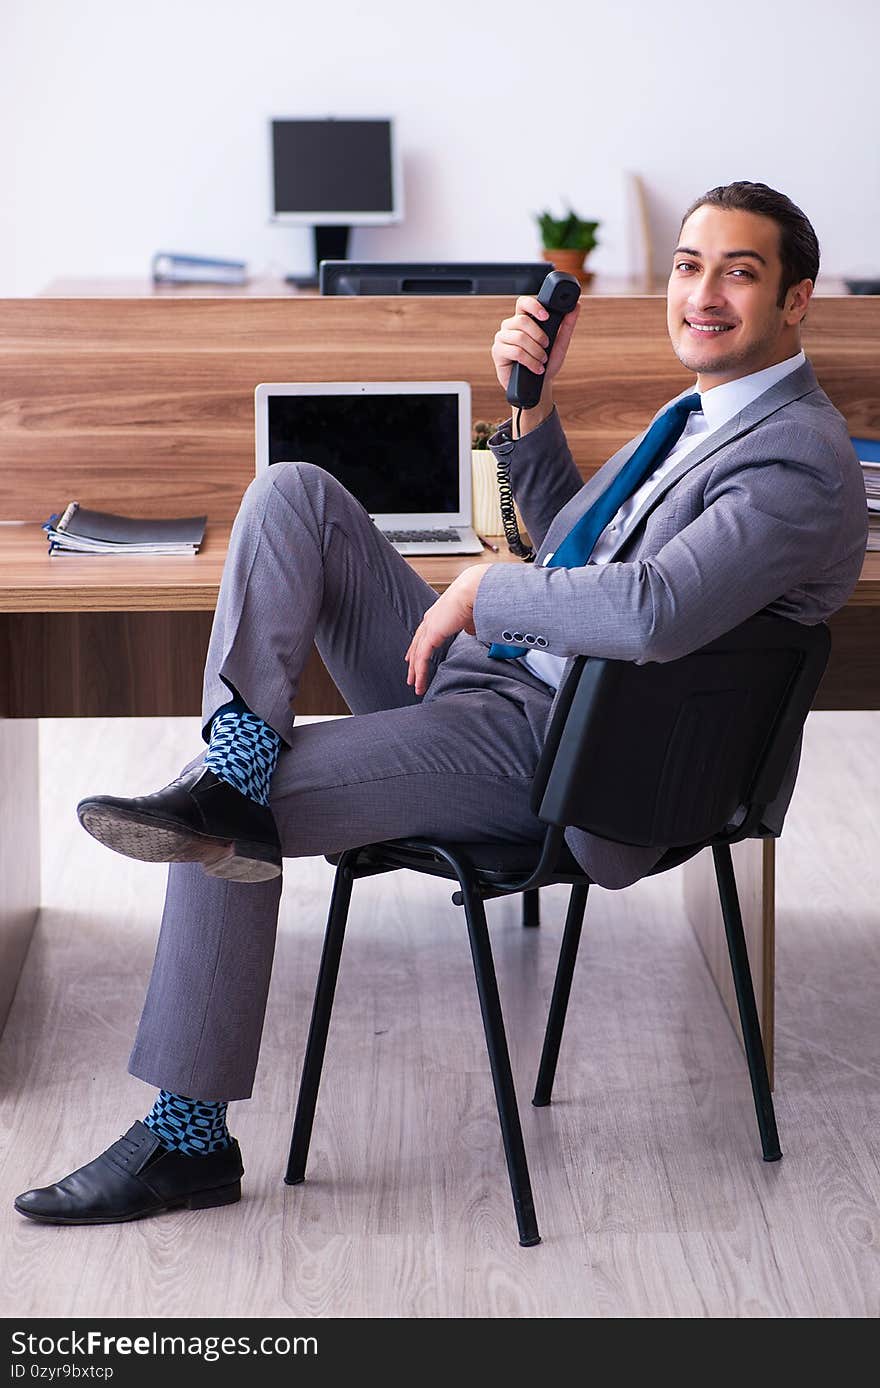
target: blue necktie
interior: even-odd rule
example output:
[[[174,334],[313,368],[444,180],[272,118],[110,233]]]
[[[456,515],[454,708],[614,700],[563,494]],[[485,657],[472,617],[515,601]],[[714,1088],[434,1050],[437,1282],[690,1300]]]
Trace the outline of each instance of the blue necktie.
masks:
[[[588,562],[597,539],[617,511],[668,454],[681,435],[691,412],[702,409],[700,394],[693,393],[671,405],[652,425],[635,451],[608,487],[586,511],[555,551],[547,567],[581,567]],[[513,659],[526,654],[530,647],[492,643],[488,656],[499,659]]]

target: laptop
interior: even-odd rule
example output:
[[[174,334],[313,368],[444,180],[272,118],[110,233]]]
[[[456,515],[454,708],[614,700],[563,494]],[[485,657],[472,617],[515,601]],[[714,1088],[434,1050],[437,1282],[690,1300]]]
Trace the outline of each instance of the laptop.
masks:
[[[472,527],[471,458],[471,392],[467,382],[335,382],[261,383],[255,389],[256,455],[257,474],[276,462],[305,461],[319,465],[338,479],[363,505],[379,529],[402,555],[481,554],[482,546]]]

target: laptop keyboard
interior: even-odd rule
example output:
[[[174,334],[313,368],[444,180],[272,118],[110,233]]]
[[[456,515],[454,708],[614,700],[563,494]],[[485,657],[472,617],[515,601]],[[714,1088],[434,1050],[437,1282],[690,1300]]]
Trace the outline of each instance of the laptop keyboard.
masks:
[[[392,543],[413,542],[459,542],[461,537],[458,531],[451,528],[446,529],[410,530],[383,530],[382,532],[386,539]]]

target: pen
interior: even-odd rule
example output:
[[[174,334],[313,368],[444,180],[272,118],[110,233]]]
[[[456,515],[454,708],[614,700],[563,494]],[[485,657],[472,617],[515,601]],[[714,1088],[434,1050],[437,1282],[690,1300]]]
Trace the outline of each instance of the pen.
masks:
[[[489,541],[477,532],[477,537],[483,547],[488,550],[495,553],[499,553],[499,546]]]

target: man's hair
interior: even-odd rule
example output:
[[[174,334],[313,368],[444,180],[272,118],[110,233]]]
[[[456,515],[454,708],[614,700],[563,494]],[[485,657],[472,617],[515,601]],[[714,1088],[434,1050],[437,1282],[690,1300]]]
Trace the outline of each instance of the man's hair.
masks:
[[[819,244],[813,227],[803,212],[785,195],[760,182],[738,181],[715,187],[696,200],[683,216],[681,227],[698,208],[705,205],[731,210],[741,210],[765,216],[776,222],[780,235],[781,276],[777,304],[782,309],[789,287],[807,278],[815,284],[819,268]]]

